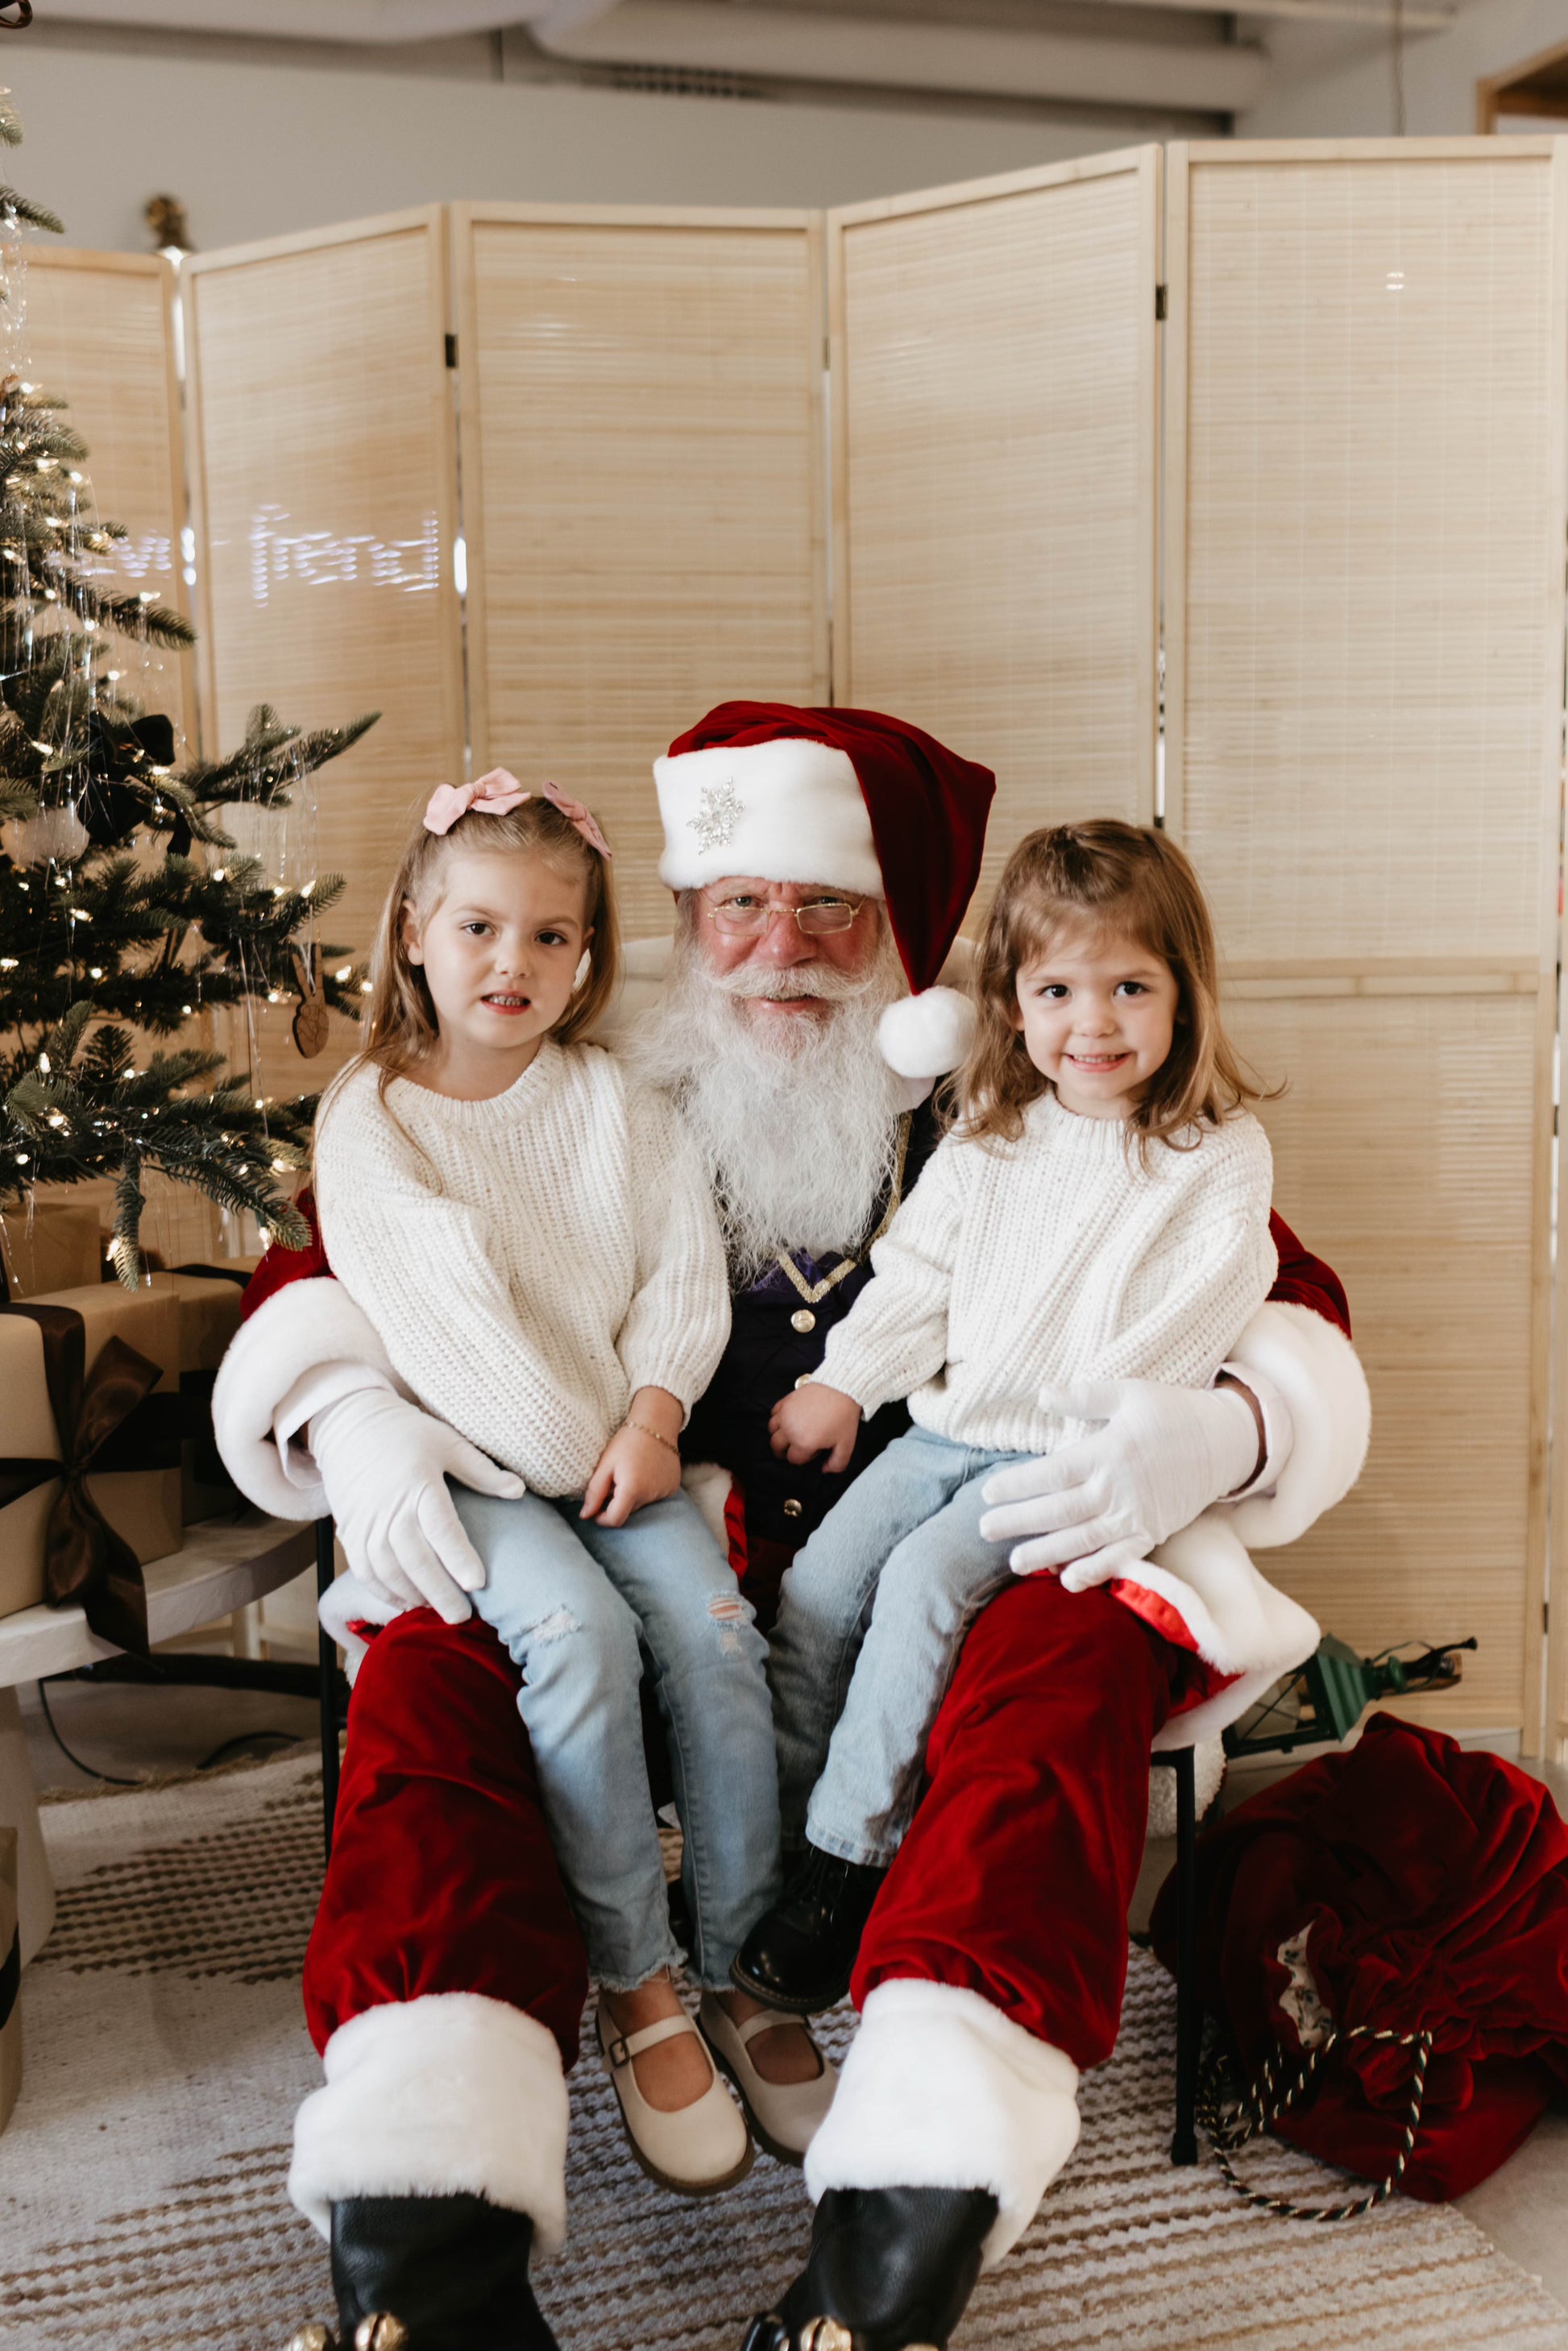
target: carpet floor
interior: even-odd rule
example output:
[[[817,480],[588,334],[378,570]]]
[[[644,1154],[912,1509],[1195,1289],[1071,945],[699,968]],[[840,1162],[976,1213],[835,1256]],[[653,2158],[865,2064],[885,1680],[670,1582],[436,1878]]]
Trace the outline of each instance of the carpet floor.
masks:
[[[330,2315],[327,2264],[319,2240],[287,2203],[283,2188],[292,2111],[319,2076],[302,2023],[297,1975],[319,1885],[319,1779],[309,1761],[293,1757],[198,1782],[48,1804],[43,1818],[61,1900],[55,1936],[24,1979],[25,2075],[22,2098],[0,2145],[5,2351],[279,2351],[302,2318]],[[1272,2219],[1241,2205],[1209,2165],[1177,2172],[1167,2164],[1175,2006],[1166,1979],[1134,1951],[1122,2036],[1113,2061],[1085,2082],[1080,2149],[1020,2247],[978,2287],[954,2349],[989,2344],[1035,2351],[1568,2351],[1563,2310],[1455,2210],[1398,2201],[1368,2221],[1321,2230]],[[798,2175],[761,2157],[739,2189],[710,2204],[680,2204],[648,2183],[626,2152],[610,2088],[587,2057],[573,2076],[570,2246],[538,2275],[539,2298],[568,2351],[736,2351],[747,2317],[789,2278],[809,2241],[809,2211]],[[1257,2158],[1271,2182],[1314,2195],[1318,2177],[1282,2148]],[[841,2048],[853,2020],[829,2019],[829,2041]]]

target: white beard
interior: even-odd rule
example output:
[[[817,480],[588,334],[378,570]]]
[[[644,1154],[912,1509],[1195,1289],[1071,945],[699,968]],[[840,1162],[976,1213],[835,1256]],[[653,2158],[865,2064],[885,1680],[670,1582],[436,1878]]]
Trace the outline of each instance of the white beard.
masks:
[[[881,1057],[876,1030],[883,1008],[906,992],[895,949],[887,931],[870,972],[852,977],[817,962],[771,975],[744,970],[719,978],[703,965],[691,931],[682,925],[660,1000],[628,1039],[628,1056],[640,1077],[674,1098],[703,1157],[718,1208],[733,1282],[745,1287],[782,1252],[803,1251],[819,1259],[862,1245],[894,1173],[904,1087]],[[779,1000],[807,994],[831,999],[831,1012],[758,1024],[745,1007],[747,998]]]

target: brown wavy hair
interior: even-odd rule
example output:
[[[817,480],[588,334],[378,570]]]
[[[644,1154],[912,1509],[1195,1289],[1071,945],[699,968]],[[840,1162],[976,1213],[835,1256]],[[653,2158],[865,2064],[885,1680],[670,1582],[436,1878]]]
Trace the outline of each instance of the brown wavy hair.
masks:
[[[967,1138],[1016,1142],[1029,1104],[1051,1089],[1051,1082],[1031,1062],[1017,1024],[1017,975],[1071,931],[1124,935],[1167,965],[1177,984],[1177,1004],[1172,1050],[1127,1120],[1127,1135],[1145,1165],[1151,1142],[1194,1148],[1203,1126],[1214,1126],[1265,1092],[1228,1040],[1219,1019],[1216,949],[1211,916],[1196,873],[1186,855],[1162,831],[1103,818],[1032,832],[1014,849],[998,883],[973,967],[972,984],[978,1017],[972,1050],[951,1083],[949,1108]]]
[[[550,801],[535,793],[505,816],[469,810],[442,836],[428,831],[421,817],[411,830],[380,917],[372,952],[364,1046],[329,1089],[318,1113],[319,1119],[350,1071],[367,1061],[379,1070],[379,1091],[430,1057],[439,1037],[439,1024],[423,970],[410,960],[403,935],[406,911],[424,918],[441,901],[443,872],[455,850],[532,853],[583,881],[590,967],[551,1034],[558,1043],[569,1045],[591,1030],[614,993],[622,971],[620,930],[610,866]]]

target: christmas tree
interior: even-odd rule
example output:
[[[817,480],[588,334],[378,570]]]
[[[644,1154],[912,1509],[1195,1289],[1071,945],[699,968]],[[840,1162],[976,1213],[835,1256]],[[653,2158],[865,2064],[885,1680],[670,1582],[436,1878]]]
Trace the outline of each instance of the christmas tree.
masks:
[[[235,809],[285,811],[313,772],[358,740],[376,717],[306,734],[260,706],[233,756],[178,766],[172,721],[145,707],[134,686],[152,647],[179,653],[194,642],[189,622],[152,595],[116,589],[111,558],[123,529],[97,517],[82,464],[87,453],[56,399],[12,369],[0,375],[0,1209],[39,1186],[112,1176],[116,1188],[112,1259],[128,1288],[141,1280],[141,1177],[150,1169],[195,1186],[224,1208],[254,1216],[270,1238],[301,1247],[308,1231],[278,1181],[306,1165],[315,1097],[265,1101],[213,1050],[156,1047],[204,1009],[296,997],[295,1040],[308,1055],[325,1043],[329,1008],[357,1018],[362,974],[343,948],[317,941],[314,926],[344,887],[340,875],[274,882],[259,855],[241,852],[225,820]],[[0,186],[0,238],[6,246],[4,294],[15,344],[20,225],[59,231],[52,214]],[[0,141],[19,143],[20,125],[0,92]]]

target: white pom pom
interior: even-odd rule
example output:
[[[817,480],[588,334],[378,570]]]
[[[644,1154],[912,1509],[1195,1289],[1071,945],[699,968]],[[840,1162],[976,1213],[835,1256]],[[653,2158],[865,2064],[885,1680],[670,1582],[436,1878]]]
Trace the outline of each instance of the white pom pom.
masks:
[[[976,1015],[969,999],[953,988],[936,987],[891,1005],[883,1015],[879,1026],[879,1043],[883,1061],[899,1075],[912,1080],[938,1078],[956,1069],[965,1058],[973,1037]]]
[[[75,810],[66,803],[42,809],[30,818],[17,820],[5,828],[5,848],[17,864],[28,866],[50,862],[73,863],[89,845],[89,836]]]

